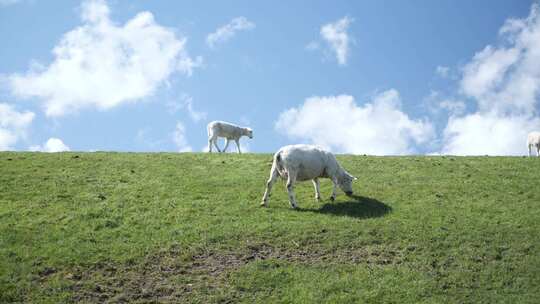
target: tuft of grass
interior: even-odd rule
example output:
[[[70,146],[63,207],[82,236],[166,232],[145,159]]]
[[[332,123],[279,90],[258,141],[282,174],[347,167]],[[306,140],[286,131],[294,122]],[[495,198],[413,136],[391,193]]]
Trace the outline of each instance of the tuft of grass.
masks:
[[[342,303],[358,302],[373,303],[496,303],[501,302],[534,303],[540,298],[540,193],[539,188],[540,160],[532,158],[508,157],[382,157],[339,155],[338,159],[347,170],[360,179],[354,185],[356,197],[339,196],[335,202],[330,202],[331,184],[327,179],[321,181],[322,203],[315,202],[311,183],[298,183],[296,189],[299,210],[289,209],[285,187],[278,182],[273,189],[268,208],[259,207],[273,157],[268,154],[137,153],[53,153],[1,152],[0,157],[0,302],[56,303],[61,302],[176,302],[199,303],[235,302],[254,303],[281,302],[308,303],[319,302]]]

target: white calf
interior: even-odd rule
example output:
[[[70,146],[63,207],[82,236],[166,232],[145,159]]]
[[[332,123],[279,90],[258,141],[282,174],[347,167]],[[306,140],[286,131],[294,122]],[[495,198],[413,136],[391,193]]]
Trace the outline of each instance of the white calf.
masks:
[[[528,150],[528,155],[531,156],[533,156],[532,155],[531,151],[533,147],[537,150],[536,151],[537,156],[540,156],[540,132],[532,132],[528,134],[527,142]]]
[[[315,199],[320,200],[319,182],[318,178],[328,178],[332,180],[333,184],[333,191],[330,199],[335,201],[337,185],[349,196],[353,195],[352,185],[352,181],[356,179],[341,167],[333,154],[318,147],[309,145],[290,145],[281,148],[274,156],[273,162],[270,174],[262,200],[261,206],[266,207],[272,187],[278,176],[287,179],[287,189],[289,197],[289,201],[292,208],[297,208],[294,191],[294,182],[301,181],[312,180],[315,190]]]
[[[214,121],[207,124],[208,138],[208,146],[209,152],[212,152],[212,144],[215,146],[218,152],[224,152],[227,150],[230,140],[234,140],[236,144],[238,153],[241,153],[240,149],[239,140],[242,136],[248,136],[249,138],[253,138],[253,131],[249,128],[240,127],[236,125],[229,123],[221,121]],[[226,144],[222,151],[218,148],[217,141],[218,137],[222,137],[226,139]]]

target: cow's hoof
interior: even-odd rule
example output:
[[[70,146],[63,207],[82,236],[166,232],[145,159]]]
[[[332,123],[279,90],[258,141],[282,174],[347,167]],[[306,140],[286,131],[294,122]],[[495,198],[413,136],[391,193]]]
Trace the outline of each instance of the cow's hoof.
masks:
[[[335,197],[333,196],[331,196],[330,199],[332,202],[335,201]]]
[[[265,203],[264,201],[260,203],[260,207],[267,207],[266,201]]]
[[[315,199],[320,202],[321,201],[321,197],[320,196],[316,196]]]

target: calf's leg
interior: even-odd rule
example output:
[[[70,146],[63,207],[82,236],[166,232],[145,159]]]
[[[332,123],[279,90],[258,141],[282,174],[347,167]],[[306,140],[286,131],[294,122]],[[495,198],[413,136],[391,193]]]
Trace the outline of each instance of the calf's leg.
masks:
[[[222,152],[226,152],[227,149],[229,145],[230,141],[227,137],[226,139],[226,142],[224,147],[222,151]]]
[[[318,201],[320,201],[321,197],[320,190],[320,186],[318,178],[316,178],[312,180],[315,190],[315,199]]]
[[[212,141],[218,152],[222,152],[221,151],[218,146],[217,143],[217,137],[218,136],[214,137],[213,136]]]
[[[237,150],[238,154],[241,154],[240,146],[239,141],[239,139],[235,139],[236,147],[237,145]]]

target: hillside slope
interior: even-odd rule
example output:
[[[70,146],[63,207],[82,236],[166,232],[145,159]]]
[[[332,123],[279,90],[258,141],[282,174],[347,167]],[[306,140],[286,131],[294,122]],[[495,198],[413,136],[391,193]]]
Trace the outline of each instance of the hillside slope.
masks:
[[[2,152],[0,156],[0,302],[153,302],[304,302],[438,303],[447,302],[478,303],[535,303],[540,297],[540,159],[509,157],[396,157],[337,156],[342,165],[359,178],[354,187],[357,197],[349,198],[340,193],[335,203],[330,201],[331,184],[327,179],[321,182],[322,203],[315,202],[311,183],[298,183],[296,190],[300,211],[290,210],[283,182],[276,183],[267,210],[259,206],[271,164],[271,155],[174,153],[24,153]]]

